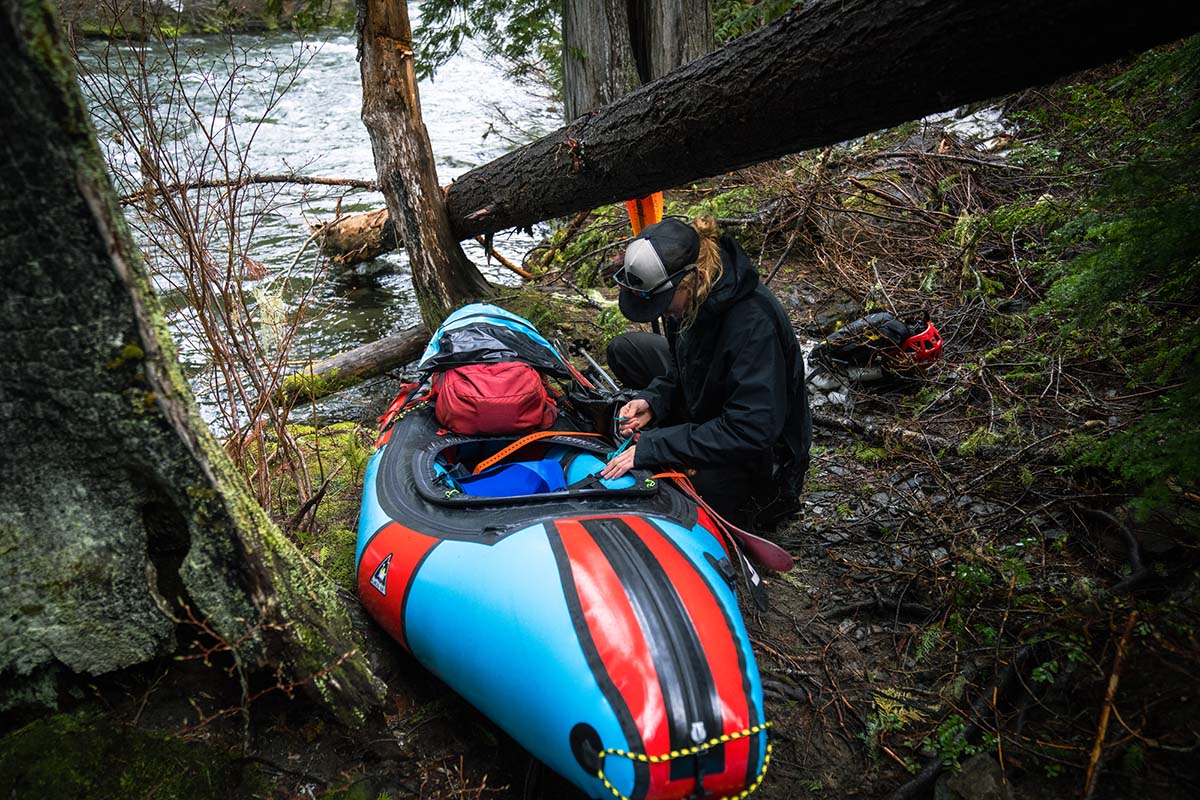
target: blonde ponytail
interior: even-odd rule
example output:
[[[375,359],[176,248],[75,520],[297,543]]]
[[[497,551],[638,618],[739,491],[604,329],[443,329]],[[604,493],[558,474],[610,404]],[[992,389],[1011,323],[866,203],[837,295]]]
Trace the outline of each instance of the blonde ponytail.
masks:
[[[715,217],[710,214],[695,218],[691,225],[700,237],[700,248],[695,271],[689,278],[691,282],[689,299],[683,318],[683,327],[688,327],[694,321],[700,307],[708,297],[714,285],[721,277],[723,269],[719,243],[720,234]]]

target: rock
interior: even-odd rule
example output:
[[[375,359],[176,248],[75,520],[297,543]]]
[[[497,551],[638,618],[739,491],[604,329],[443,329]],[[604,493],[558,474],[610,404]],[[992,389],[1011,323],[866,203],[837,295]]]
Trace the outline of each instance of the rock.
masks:
[[[877,506],[881,508],[889,507],[892,503],[892,498],[890,494],[885,492],[877,492],[871,496],[870,501]]]
[[[814,324],[825,334],[833,333],[839,322],[846,323],[858,318],[861,314],[861,309],[859,303],[847,299],[833,302],[822,309],[814,313]]]
[[[935,785],[934,800],[1013,800],[1010,784],[1004,783],[1004,776],[1000,766],[990,754],[980,753],[966,760],[957,774],[941,776]]]

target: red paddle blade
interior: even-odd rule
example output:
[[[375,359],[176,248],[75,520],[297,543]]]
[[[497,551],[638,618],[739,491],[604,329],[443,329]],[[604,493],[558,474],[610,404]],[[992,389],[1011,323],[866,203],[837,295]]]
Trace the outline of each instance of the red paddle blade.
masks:
[[[763,566],[777,572],[788,572],[795,566],[791,555],[784,549],[775,543],[734,526],[730,526],[732,534],[749,557]]]

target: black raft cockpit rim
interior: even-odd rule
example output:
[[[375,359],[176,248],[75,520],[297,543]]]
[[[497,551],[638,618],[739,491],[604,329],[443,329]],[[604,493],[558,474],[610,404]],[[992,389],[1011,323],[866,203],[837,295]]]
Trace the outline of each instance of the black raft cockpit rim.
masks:
[[[438,505],[458,507],[477,506],[518,505],[565,499],[591,497],[622,497],[655,495],[659,489],[659,484],[650,471],[636,468],[629,471],[635,482],[632,487],[616,489],[594,483],[551,492],[499,497],[470,495],[456,490],[437,474],[434,466],[437,456],[450,448],[469,443],[511,443],[521,438],[513,436],[483,436],[448,433],[437,437],[413,452],[411,466],[415,487],[419,495],[427,501]],[[559,444],[604,457],[609,453],[609,445],[564,433],[545,437],[538,443],[549,445]]]

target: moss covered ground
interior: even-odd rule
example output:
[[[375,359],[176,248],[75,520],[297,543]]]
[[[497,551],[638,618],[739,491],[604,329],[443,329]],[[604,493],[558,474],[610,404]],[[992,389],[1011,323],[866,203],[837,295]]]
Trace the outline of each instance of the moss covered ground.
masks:
[[[265,791],[265,784],[254,769],[220,749],[205,744],[147,732],[114,722],[98,714],[63,714],[37,720],[0,738],[0,796],[15,798],[74,798],[78,800],[112,800],[116,798],[155,800],[221,800],[232,797],[251,797]]]

